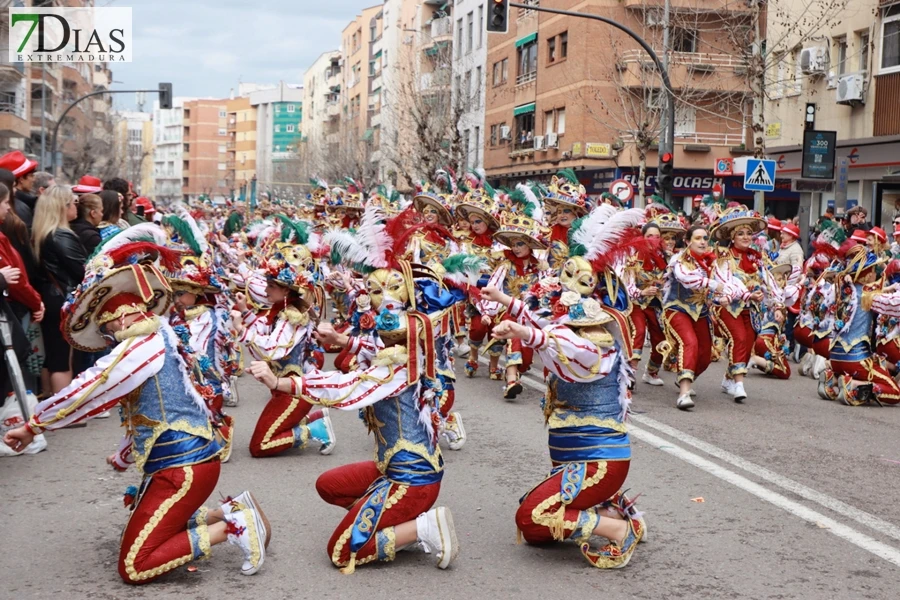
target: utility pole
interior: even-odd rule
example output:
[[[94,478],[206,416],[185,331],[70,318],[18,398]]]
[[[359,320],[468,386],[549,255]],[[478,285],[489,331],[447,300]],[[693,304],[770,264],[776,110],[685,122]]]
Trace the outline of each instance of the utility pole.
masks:
[[[671,5],[669,0],[665,0],[663,12],[663,54],[661,59],[663,68],[667,73],[668,70],[668,62],[670,43],[670,28],[669,26]],[[668,122],[669,103],[670,99],[669,94],[665,94],[663,101],[663,109],[660,120],[660,127],[661,131],[667,131]],[[659,154],[661,155],[666,152],[674,152],[674,147],[669,148],[669,141],[663,136],[661,136],[659,147]]]
[[[749,62],[750,72],[750,88],[753,99],[752,116],[752,126],[754,158],[761,159],[765,158],[765,115],[764,111],[765,89],[765,51],[762,40],[760,23],[762,0],[751,0],[750,4],[751,12],[751,18],[754,30],[754,38]],[[754,210],[764,215],[764,192],[754,192]]]

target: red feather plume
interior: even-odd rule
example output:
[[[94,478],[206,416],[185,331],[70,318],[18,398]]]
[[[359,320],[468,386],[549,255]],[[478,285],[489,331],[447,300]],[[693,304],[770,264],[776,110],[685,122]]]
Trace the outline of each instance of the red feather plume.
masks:
[[[134,243],[125,244],[109,251],[105,254],[110,257],[115,265],[121,265],[134,261],[153,260],[158,257],[162,266],[168,270],[176,270],[180,268],[180,262],[181,252],[161,246],[152,242],[132,242]]]

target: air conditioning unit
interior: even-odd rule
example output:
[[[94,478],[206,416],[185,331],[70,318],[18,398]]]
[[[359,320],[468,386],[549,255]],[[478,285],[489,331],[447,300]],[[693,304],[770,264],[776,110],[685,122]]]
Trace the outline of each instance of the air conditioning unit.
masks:
[[[864,92],[865,83],[862,74],[858,74],[842,75],[839,80],[836,92],[836,100],[838,104],[856,105],[865,103]]]
[[[656,27],[664,25],[664,17],[662,12],[658,10],[647,10],[645,13],[645,26],[650,27]]]
[[[571,158],[572,154],[570,151],[564,151],[562,154],[562,158],[566,159]]]
[[[828,67],[828,55],[826,49],[821,47],[810,47],[801,50],[800,59],[800,64],[802,72],[808,75],[824,75]]]
[[[509,140],[511,139],[510,132],[510,127],[504,125],[500,127],[500,139],[503,140]]]
[[[545,150],[546,152],[546,147],[544,143],[544,136],[536,136],[533,138],[534,146],[533,146],[535,150]]]
[[[558,133],[548,133],[546,137],[546,148],[558,148]]]

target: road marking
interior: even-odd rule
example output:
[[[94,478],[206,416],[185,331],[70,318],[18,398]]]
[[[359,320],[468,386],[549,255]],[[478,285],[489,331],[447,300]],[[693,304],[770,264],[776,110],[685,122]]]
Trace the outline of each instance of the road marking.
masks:
[[[826,526],[833,534],[895,565],[900,567],[900,551],[869,536],[789,499],[711,461],[640,428],[632,426],[629,431],[639,439],[743,490],[813,524]],[[762,467],[683,432],[645,416],[632,414],[630,418],[746,471],[787,490],[888,536],[900,540],[900,528],[888,522]],[[544,391],[546,387],[544,383],[531,375],[522,375],[521,383],[539,391]],[[481,358],[481,362],[487,363],[487,359]]]

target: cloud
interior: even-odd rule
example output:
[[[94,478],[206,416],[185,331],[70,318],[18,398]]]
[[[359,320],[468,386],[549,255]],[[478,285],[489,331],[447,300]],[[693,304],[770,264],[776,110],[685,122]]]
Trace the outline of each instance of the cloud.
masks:
[[[269,0],[249,3],[244,0],[132,0],[134,62],[111,65],[119,89],[155,88],[159,81],[172,81],[175,96],[224,97],[241,82],[276,83],[280,80],[292,83],[301,83],[303,74],[321,53],[340,47],[342,29],[364,8],[377,4],[377,0]],[[133,108],[133,99],[127,96],[116,98],[117,107]]]

